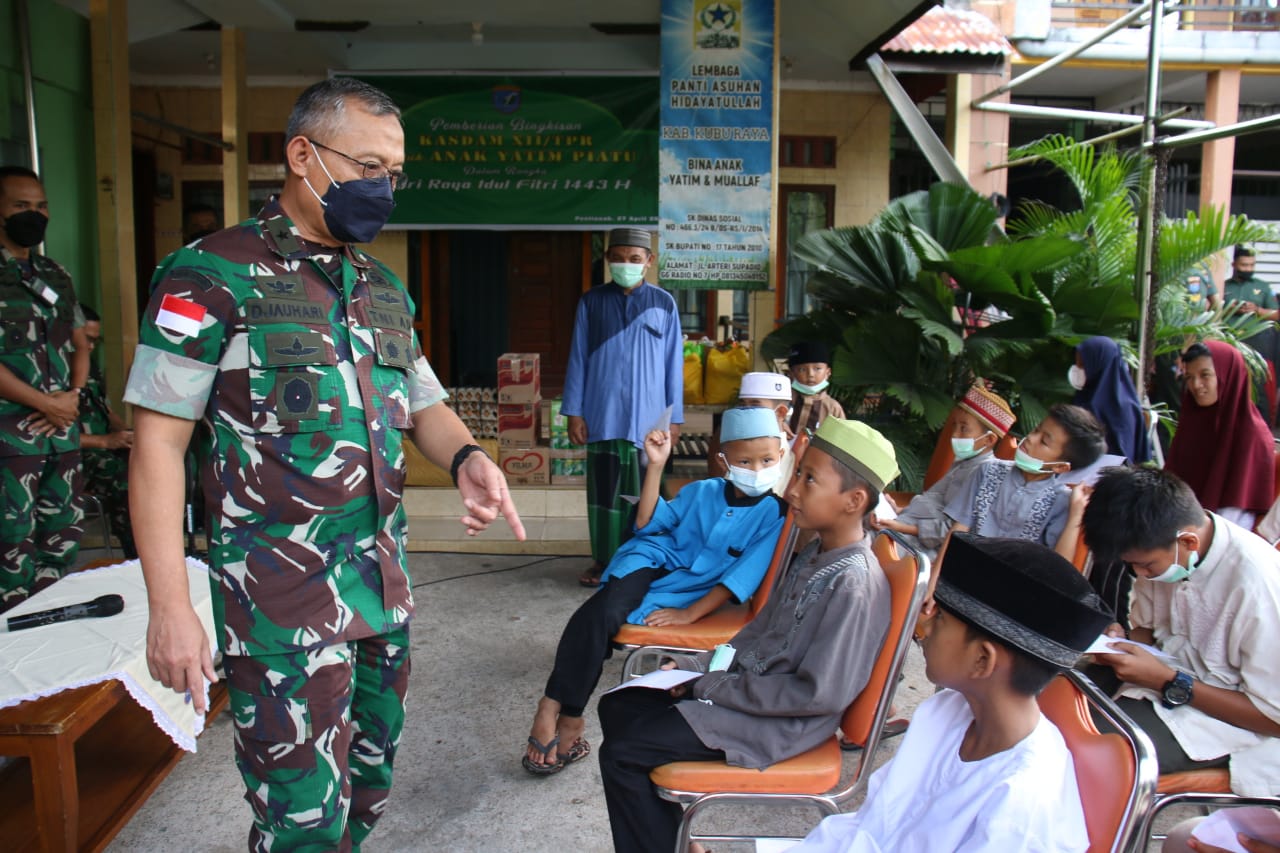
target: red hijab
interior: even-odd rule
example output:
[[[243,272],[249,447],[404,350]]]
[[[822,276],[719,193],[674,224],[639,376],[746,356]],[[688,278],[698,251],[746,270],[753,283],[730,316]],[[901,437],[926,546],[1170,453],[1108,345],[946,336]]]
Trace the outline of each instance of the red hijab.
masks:
[[[1250,377],[1242,355],[1233,347],[1221,341],[1206,341],[1217,378],[1218,401],[1210,406],[1198,406],[1188,388],[1183,389],[1179,422],[1171,444],[1165,467],[1188,483],[1205,509],[1215,511],[1225,507],[1233,507],[1257,513],[1266,512],[1275,499],[1275,453],[1273,436],[1250,398]]]

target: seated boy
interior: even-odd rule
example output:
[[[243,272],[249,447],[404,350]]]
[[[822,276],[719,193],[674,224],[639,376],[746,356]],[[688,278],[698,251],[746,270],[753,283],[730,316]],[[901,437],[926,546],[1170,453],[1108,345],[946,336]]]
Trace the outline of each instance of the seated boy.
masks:
[[[571,616],[562,634],[543,698],[538,703],[522,765],[533,775],[552,775],[590,752],[581,734],[585,725],[581,715],[600,677],[604,660],[612,654],[611,640],[624,622],[654,626],[686,624],[697,620],[731,599],[742,602],[754,593],[766,572],[783,524],[785,505],[770,491],[778,475],[783,441],[773,410],[737,407],[725,413],[722,430],[727,476],[689,483],[671,503],[659,498],[662,472],[671,450],[668,432],[651,431],[644,441],[647,465],[636,515],[636,535],[617,550],[602,577],[602,587]]]
[[[608,693],[598,704],[604,739],[600,754],[600,765],[616,851],[668,851],[674,846],[681,817],[681,806],[659,799],[647,775],[655,767],[677,760],[719,760],[743,767],[762,768],[814,748],[832,736],[845,709],[866,684],[889,623],[890,591],[863,528],[864,515],[875,505],[877,494],[898,474],[893,448],[883,436],[864,424],[829,417],[818,429],[786,494],[798,526],[817,531],[819,539],[795,557],[785,579],[755,619],[730,641],[736,652],[726,670],[708,673],[670,692],[639,687]]]
[[[1036,697],[1056,674],[1072,666],[1111,620],[1088,583],[1071,564],[1043,546],[1025,541],[959,534],[951,538],[934,595],[937,607],[923,627],[922,647],[928,678],[942,689],[917,707],[904,741],[890,762],[871,777],[865,802],[855,813],[828,817],[799,845],[790,849],[796,853],[839,851],[913,853],[964,850],[1019,851],[1085,851],[1089,842],[1071,755],[1057,727],[1041,714]]]
[[[1208,767],[1229,767],[1232,791],[1242,795],[1269,796],[1280,792],[1280,580],[1280,554],[1259,537],[1202,508],[1189,486],[1167,470],[1108,468],[1096,482],[1084,514],[1085,538],[1098,559],[1125,561],[1136,575],[1130,598],[1130,640],[1156,646],[1172,660],[1163,660],[1125,640],[1118,626],[1111,626],[1116,654],[1096,656],[1123,683],[1117,704],[1153,739],[1161,773]]]
[[[1074,558],[1079,532],[1079,521],[1084,505],[1082,500],[1071,501],[1073,492],[1059,481],[1060,475],[1092,465],[1105,451],[1105,432],[1095,417],[1084,408],[1056,403],[1036,429],[1019,443],[1014,462],[996,460],[976,470],[945,508],[946,514],[955,520],[954,532],[968,531],[985,536],[1024,539],[1052,547],[1067,560]]]
[[[814,433],[827,417],[845,418],[842,406],[826,392],[832,372],[830,350],[826,345],[818,342],[798,342],[791,347],[788,357],[788,369],[795,394],[792,401],[793,409],[788,427],[793,435],[799,435],[804,429]]]
[[[791,389],[789,380],[783,374],[767,372],[750,372],[743,375],[739,392],[739,406],[750,408],[766,408],[775,411],[779,425],[789,443],[792,438],[787,427],[787,419],[790,413]],[[708,477],[723,477],[727,469],[720,455],[720,434],[722,414],[717,412],[713,417],[713,434],[708,445]],[[782,470],[775,493],[781,495],[788,484],[793,468],[793,461],[788,453],[782,461]]]
[[[883,519],[878,515],[871,517],[870,526],[876,530],[887,528],[903,534],[913,546],[934,562],[953,521],[944,510],[964,487],[975,470],[995,460],[992,450],[1007,434],[1016,417],[1004,399],[977,383],[959,401],[952,417],[951,443],[955,461],[942,478],[921,494],[915,496],[895,519]]]

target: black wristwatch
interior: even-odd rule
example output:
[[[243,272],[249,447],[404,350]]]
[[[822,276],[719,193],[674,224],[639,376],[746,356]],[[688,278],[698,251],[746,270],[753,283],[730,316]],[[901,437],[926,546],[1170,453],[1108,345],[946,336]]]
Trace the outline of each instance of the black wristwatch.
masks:
[[[1161,697],[1163,706],[1170,709],[1190,703],[1193,697],[1193,678],[1188,674],[1177,670],[1174,678],[1163,686]]]

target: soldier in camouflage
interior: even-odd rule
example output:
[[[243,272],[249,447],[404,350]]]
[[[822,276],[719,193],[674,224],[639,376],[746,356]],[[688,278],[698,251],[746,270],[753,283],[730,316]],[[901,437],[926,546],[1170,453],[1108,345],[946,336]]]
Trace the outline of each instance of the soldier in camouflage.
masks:
[[[31,250],[42,242],[48,221],[48,204],[39,176],[23,167],[0,166],[0,441],[0,612],[60,578],[74,562],[79,546],[82,517],[78,415],[80,394],[88,376],[89,352],[74,286],[68,273],[57,263]]]
[[[249,849],[304,851],[358,850],[386,805],[410,668],[408,622],[414,608],[405,557],[406,521],[401,499],[405,468],[401,441],[407,434],[429,459],[452,471],[467,511],[462,523],[475,535],[502,513],[520,540],[525,536],[499,468],[477,447],[465,426],[442,401],[447,396],[420,350],[413,328],[414,304],[391,270],[350,244],[371,241],[388,218],[405,154],[398,107],[380,91],[350,78],[336,77],[309,87],[296,102],[287,131],[285,188],[254,219],[202,239],[168,257],[157,271],[125,397],[137,407],[131,465],[133,526],[149,594],[148,662],[154,676],[177,691],[191,690],[197,711],[204,711],[203,679],[216,679],[207,640],[189,601],[182,541],[183,455],[197,423],[215,606],[235,728],[236,758],[253,812]]]
[[[133,559],[137,557],[128,510],[128,459],[134,433],[110,407],[105,380],[98,362],[92,356],[101,340],[101,321],[99,315],[87,305],[81,305],[85,320],[85,334],[91,353],[90,371],[81,398],[82,402],[79,420],[84,491],[99,501],[108,519],[111,533],[119,540],[126,559]]]

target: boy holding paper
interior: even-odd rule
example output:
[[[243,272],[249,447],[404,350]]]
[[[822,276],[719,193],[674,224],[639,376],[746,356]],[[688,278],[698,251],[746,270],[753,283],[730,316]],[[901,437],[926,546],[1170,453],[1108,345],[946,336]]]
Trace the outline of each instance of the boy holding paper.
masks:
[[[1084,514],[1084,535],[1097,560],[1123,560],[1136,575],[1130,599],[1130,639],[1155,646],[1174,660],[1171,664],[1126,640],[1118,625],[1112,626],[1114,654],[1098,654],[1097,661],[1111,667],[1120,684],[1117,703],[1153,740],[1161,773],[1208,767],[1229,767],[1232,791],[1241,795],[1270,796],[1280,791],[1280,612],[1280,554],[1259,537],[1202,508],[1190,487],[1171,472],[1148,468],[1108,468],[1097,481]]]
[[[784,506],[771,490],[780,472],[783,439],[774,411],[762,408],[737,408],[726,411],[721,430],[723,460],[727,467],[727,476],[689,483],[670,503],[659,497],[662,472],[671,451],[670,433],[655,429],[646,436],[644,449],[648,462],[636,512],[636,535],[617,550],[602,578],[602,587],[572,615],[561,636],[552,671],[534,717],[522,766],[533,775],[551,775],[589,754],[590,747],[582,737],[584,708],[599,679],[604,660],[611,655],[611,639],[624,622],[655,626],[693,623],[729,600],[744,601],[754,593],[766,572],[783,524]]]
[[[729,641],[737,652],[725,670],[710,672],[672,691],[628,687],[608,694],[600,700],[599,713],[604,735],[600,764],[616,851],[670,850],[674,845],[681,816],[680,806],[659,799],[647,776],[652,768],[677,760],[725,760],[737,766],[763,768],[819,745],[836,731],[841,715],[866,684],[889,625],[890,591],[864,530],[864,518],[898,471],[893,446],[871,426],[829,417],[819,427],[785,495],[798,528],[815,531],[818,538],[796,556],[782,584],[754,620]]]

